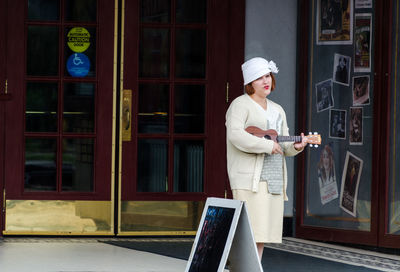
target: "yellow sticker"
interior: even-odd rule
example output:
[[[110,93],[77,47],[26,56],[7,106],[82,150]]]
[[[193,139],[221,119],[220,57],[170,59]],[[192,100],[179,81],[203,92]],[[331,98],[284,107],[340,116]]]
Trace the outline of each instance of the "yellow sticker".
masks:
[[[85,28],[81,27],[74,27],[68,32],[67,39],[67,43],[70,49],[74,52],[81,53],[88,49],[90,45],[90,33]]]

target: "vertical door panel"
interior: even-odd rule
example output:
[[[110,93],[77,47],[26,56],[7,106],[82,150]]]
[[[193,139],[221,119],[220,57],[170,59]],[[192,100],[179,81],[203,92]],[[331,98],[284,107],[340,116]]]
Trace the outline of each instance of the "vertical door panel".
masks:
[[[0,236],[2,235],[2,231],[4,228],[3,224],[4,220],[4,211],[3,207],[4,203],[3,195],[4,185],[4,160],[5,156],[4,151],[4,127],[5,129],[4,120],[4,105],[7,98],[6,89],[6,29],[7,15],[5,7],[7,2],[4,0],[0,0],[0,190],[1,194],[0,201]]]

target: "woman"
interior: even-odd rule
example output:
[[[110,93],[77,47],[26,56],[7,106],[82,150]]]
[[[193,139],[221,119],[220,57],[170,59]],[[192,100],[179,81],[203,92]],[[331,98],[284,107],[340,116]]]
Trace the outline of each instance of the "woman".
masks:
[[[256,126],[263,130],[274,129],[281,135],[289,135],[285,112],[282,107],[266,98],[275,88],[275,77],[271,74],[279,72],[274,62],[257,57],[249,60],[242,65],[242,69],[246,93],[234,100],[231,104],[226,114],[227,144],[227,168],[234,199],[245,201],[248,209],[251,224],[257,247],[260,261],[263,253],[264,243],[282,243],[282,236],[284,200],[287,200],[286,192],[287,180],[285,156],[293,156],[302,151],[307,144],[305,136],[300,143],[287,142],[280,144],[268,139],[254,136],[244,130],[250,126]]]

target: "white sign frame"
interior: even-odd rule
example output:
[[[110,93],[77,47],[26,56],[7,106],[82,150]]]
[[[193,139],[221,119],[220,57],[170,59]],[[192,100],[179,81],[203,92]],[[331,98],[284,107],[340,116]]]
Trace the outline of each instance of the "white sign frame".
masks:
[[[222,254],[220,258],[217,270],[207,272],[223,272],[229,258],[229,268],[231,272],[238,271],[246,271],[263,272],[256,245],[250,225],[247,209],[243,202],[237,200],[218,198],[207,198],[207,199],[192,248],[186,267],[185,272],[194,272],[200,271],[201,262],[196,264],[196,254],[198,254],[198,247],[201,243],[200,239],[204,239],[204,232],[202,236],[205,225],[206,216],[209,209],[216,208],[223,208],[234,209],[233,217],[229,228],[229,232],[226,240]],[[221,253],[215,252],[213,254],[219,254]]]

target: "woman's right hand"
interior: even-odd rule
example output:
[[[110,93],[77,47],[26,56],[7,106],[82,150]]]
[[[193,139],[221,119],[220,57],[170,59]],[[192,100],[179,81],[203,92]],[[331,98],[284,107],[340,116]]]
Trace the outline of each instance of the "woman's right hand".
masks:
[[[279,154],[283,155],[283,153],[280,145],[276,142],[274,142],[274,144],[271,154]]]

